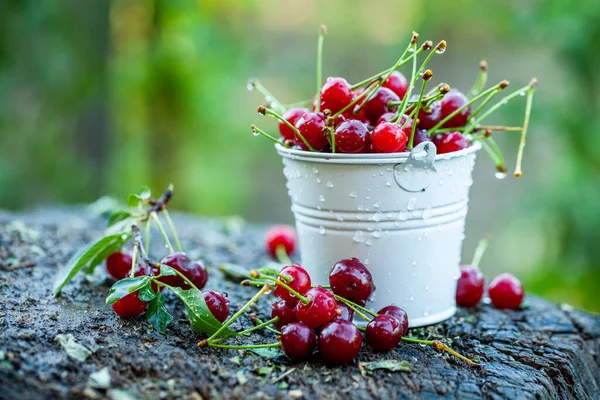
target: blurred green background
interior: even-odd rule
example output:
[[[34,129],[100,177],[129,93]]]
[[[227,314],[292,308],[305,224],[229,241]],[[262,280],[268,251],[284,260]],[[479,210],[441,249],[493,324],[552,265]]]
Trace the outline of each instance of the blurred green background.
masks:
[[[600,2],[596,0],[569,2],[560,0],[494,1],[457,0],[453,2],[332,0],[325,1],[161,0],[1,0],[0,9],[0,207],[18,210],[43,204],[91,202],[105,193],[122,198],[145,183],[158,191],[172,181],[176,187],[174,207],[208,215],[238,215],[255,222],[292,222],[280,161],[269,142],[252,136],[248,127],[253,122],[274,133],[277,125],[254,112],[263,99],[245,88],[249,77],[258,77],[285,104],[312,96],[318,26],[326,23],[329,31],[325,44],[324,75],[341,75],[354,83],[394,63],[414,29],[423,39],[448,40],[448,50],[431,61],[436,79],[467,91],[472,86],[482,57],[490,63],[490,83],[509,78],[514,88],[525,85],[533,75],[539,79],[522,179],[495,180],[493,164],[483,152],[479,158],[472,193],[463,255],[467,263],[480,237],[489,232],[494,238],[481,266],[488,277],[507,270],[522,278],[530,292],[600,312],[600,23]],[[503,108],[493,122],[516,126],[522,122],[523,102]],[[499,132],[496,136],[512,167],[519,134]]]

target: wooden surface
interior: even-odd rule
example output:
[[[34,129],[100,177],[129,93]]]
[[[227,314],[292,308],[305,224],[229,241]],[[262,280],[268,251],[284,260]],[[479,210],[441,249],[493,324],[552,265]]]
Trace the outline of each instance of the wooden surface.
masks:
[[[448,338],[457,350],[481,362],[481,366],[470,366],[454,358],[419,345],[404,344],[389,353],[373,353],[365,346],[355,364],[334,368],[323,366],[317,354],[310,363],[291,364],[282,356],[267,360],[252,353],[194,347],[203,336],[191,330],[180,305],[168,294],[166,303],[176,318],[164,335],[152,331],[142,318],[121,321],[103,301],[111,282],[99,267],[99,274],[89,281],[79,278],[67,286],[59,300],[51,297],[51,288],[56,270],[80,245],[101,235],[103,222],[84,208],[39,210],[25,214],[0,213],[0,399],[72,398],[246,398],[366,399],[373,398],[567,398],[600,399],[600,317],[563,305],[556,305],[532,296],[528,297],[529,308],[522,311],[498,311],[485,304],[471,310],[460,309],[456,316],[444,323],[411,333],[421,337]],[[228,229],[224,222],[179,215],[176,220],[184,246],[194,258],[203,258],[210,267],[222,262],[234,262],[253,268],[265,261],[261,227],[247,227],[240,231]],[[227,291],[234,310],[252,295],[253,290],[225,280],[213,267],[207,288]],[[412,372],[377,371],[362,375],[357,363],[388,359],[405,360],[412,366]],[[83,362],[67,357],[55,339],[58,334],[72,334],[76,341],[92,350],[93,354]],[[95,388],[89,382],[89,375],[107,367],[111,380],[108,388]],[[271,311],[266,299],[253,310],[266,319]],[[251,338],[257,343],[275,341],[270,333]],[[234,328],[249,326],[249,319],[243,318]],[[151,253],[161,256],[161,248],[156,242]]]

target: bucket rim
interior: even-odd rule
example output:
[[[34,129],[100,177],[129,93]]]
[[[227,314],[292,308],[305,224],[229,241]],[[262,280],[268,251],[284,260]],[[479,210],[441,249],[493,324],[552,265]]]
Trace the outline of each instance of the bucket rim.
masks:
[[[409,152],[397,153],[361,153],[357,154],[337,153],[328,153],[312,152],[287,148],[279,144],[275,144],[276,150],[282,157],[295,160],[335,164],[365,164],[402,163],[408,161]],[[439,154],[435,155],[435,161],[464,157],[481,149],[481,144],[477,141],[470,145],[468,148],[451,153]]]

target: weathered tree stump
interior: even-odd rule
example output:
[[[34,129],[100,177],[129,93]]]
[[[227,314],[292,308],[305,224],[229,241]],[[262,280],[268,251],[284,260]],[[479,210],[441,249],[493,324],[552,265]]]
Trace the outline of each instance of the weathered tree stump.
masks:
[[[78,278],[67,286],[60,298],[52,299],[51,286],[58,266],[65,262],[78,247],[102,234],[103,220],[85,216],[85,209],[71,210],[51,209],[22,214],[0,213],[0,399],[72,398],[155,398],[305,398],[309,399],[350,398],[366,399],[371,398],[600,398],[600,317],[563,305],[556,305],[532,296],[528,297],[529,308],[521,311],[498,311],[486,304],[471,310],[461,309],[455,317],[444,323],[414,332],[421,336],[450,338],[455,349],[481,362],[481,366],[471,366],[429,347],[405,343],[390,353],[374,353],[365,347],[357,362],[391,359],[409,361],[413,372],[393,372],[381,369],[363,375],[356,364],[333,368],[324,366],[317,356],[309,363],[292,364],[282,356],[272,359],[261,358],[253,353],[195,347],[202,336],[191,329],[180,304],[167,295],[167,303],[175,319],[164,335],[151,330],[142,317],[131,320],[120,320],[103,301],[111,280],[101,273],[88,280]],[[223,221],[200,219],[180,214],[176,221],[184,246],[193,257],[203,258],[210,267],[223,262],[239,263],[250,268],[260,266],[265,260],[261,228],[248,226],[240,232],[228,231]],[[252,295],[253,290],[225,280],[213,267],[208,287],[228,292],[234,310]],[[72,334],[75,341],[94,351],[84,362],[67,356],[55,339],[58,334]],[[106,367],[111,379],[108,388],[105,379],[91,384],[89,376]],[[271,311],[266,300],[253,310],[266,319]],[[253,337],[256,342],[274,341],[270,333]],[[160,257],[162,248],[156,242],[151,252]],[[245,317],[234,328],[251,324]]]

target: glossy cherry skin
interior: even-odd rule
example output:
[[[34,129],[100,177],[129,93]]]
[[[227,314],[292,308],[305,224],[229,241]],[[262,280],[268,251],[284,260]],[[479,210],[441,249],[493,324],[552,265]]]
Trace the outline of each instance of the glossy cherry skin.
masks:
[[[371,143],[373,151],[379,153],[391,153],[402,152],[405,148],[409,138],[410,132],[406,128],[402,128],[394,123],[384,122],[385,123],[378,124],[372,132],[371,137]]]
[[[329,280],[332,290],[335,294],[360,305],[364,306],[375,289],[372,276],[364,264],[363,264],[356,258],[339,260],[333,267],[329,275]]]
[[[413,119],[409,117],[406,115],[402,115],[401,119],[401,123],[398,125],[404,126],[405,123],[406,125],[404,131],[408,133],[412,130],[413,124]],[[383,122],[391,122],[389,121],[397,116],[397,114],[392,112],[389,112],[384,114],[378,119],[377,125],[381,124]],[[406,123],[407,119],[409,119],[408,122],[407,121]]]
[[[295,311],[294,307],[284,300],[279,301],[272,304],[271,318],[278,317],[278,322],[273,325],[278,329],[282,329],[284,326],[296,321]]]
[[[338,320],[338,319],[352,322],[354,315],[354,311],[347,306],[342,302],[338,301],[337,304],[337,309],[336,313],[337,313],[336,317],[334,317],[334,320]]]
[[[505,273],[494,278],[489,284],[488,291],[489,296],[494,307],[500,309],[518,309],[522,302],[524,297],[524,291],[521,282],[511,274]]]
[[[388,351],[396,347],[402,338],[400,322],[396,318],[391,315],[383,314],[372,319],[367,325],[365,333],[366,342],[376,351]]]
[[[176,270],[185,276],[189,278],[187,274],[188,267],[191,261],[185,252],[175,252],[165,256],[160,260],[160,264],[164,264]],[[172,276],[165,276],[160,278],[159,281],[160,281],[171,286],[175,286],[187,289],[189,287],[177,274]],[[158,275],[160,272],[156,267],[153,271],[154,275]]]
[[[485,283],[485,280],[483,275],[479,269],[469,265],[461,266],[461,275],[457,281],[456,304],[463,307],[473,307],[477,305],[483,296]]]
[[[130,254],[122,252],[114,252],[107,257],[106,262],[106,269],[109,274],[115,279],[120,280],[126,278],[131,270],[132,264],[132,257]]]
[[[375,125],[376,123],[383,114],[387,112],[396,110],[398,106],[389,107],[388,103],[393,101],[397,102],[401,99],[391,90],[387,88],[381,87],[375,93],[367,102],[362,109],[364,115],[371,125]],[[368,98],[369,95],[365,96]]]
[[[434,101],[428,109],[422,108],[419,109],[418,118],[418,127],[425,129],[431,129],[436,125],[442,120],[441,107],[441,101]]]
[[[282,116],[286,120],[294,127],[296,123],[304,114],[309,112],[309,110],[305,108],[301,108],[292,108],[286,111]],[[278,125],[281,136],[286,140],[294,140],[294,131],[286,124],[280,121]]]
[[[308,292],[311,287],[311,280],[307,271],[298,264],[293,264],[293,265],[284,267],[280,272],[281,275],[292,277],[292,282],[284,282],[290,287],[300,294],[303,295]],[[280,298],[288,303],[292,306],[298,303],[298,298],[281,285],[277,285],[272,293],[276,296]],[[283,282],[282,278],[278,278],[278,280]]]
[[[207,291],[202,293],[203,296],[208,308],[213,315],[218,321],[222,323],[228,318],[229,314],[229,301],[221,294],[214,291]]]
[[[464,94],[457,90],[452,89],[448,92],[441,101],[441,119],[444,119],[458,109],[465,105],[469,100]],[[465,126],[471,114],[470,105],[462,110],[448,121],[442,125],[443,128],[461,127]]]
[[[323,325],[332,320],[337,314],[337,302],[333,294],[320,286],[309,289],[304,295],[311,301],[307,304],[298,301],[295,309],[296,319],[309,327],[309,328],[314,329]]]
[[[125,296],[113,304],[112,307],[116,314],[123,318],[136,317],[146,310],[147,307],[147,303],[142,301],[138,298],[139,290]]]
[[[398,320],[400,324],[400,328],[401,336],[405,336],[408,332],[408,328],[409,324],[408,317],[407,313],[402,309],[398,307],[393,305],[389,305],[379,310],[377,314],[382,315],[390,315],[394,317]]]
[[[330,110],[331,115],[335,114],[349,104],[353,99],[353,94],[349,83],[344,78],[338,77],[329,77],[321,88],[320,99],[321,102],[320,107],[320,111]],[[352,111],[350,107],[345,114],[349,115]]]
[[[321,150],[329,145],[326,135],[328,131],[324,114],[311,112],[312,113],[306,113],[297,121],[295,126],[310,145],[316,150]],[[302,140],[296,135],[294,135],[294,143],[299,146],[304,150],[308,150],[308,148]]]
[[[270,255],[275,258],[277,257],[277,249],[280,245],[285,248],[286,254],[291,255],[296,248],[297,238],[295,229],[291,226],[287,225],[273,225],[268,230],[265,236],[265,242],[266,248]]]
[[[348,120],[341,123],[335,130],[334,137],[335,135],[336,152],[343,153],[360,153],[365,151],[369,146],[369,140],[370,136],[368,128],[361,122],[357,120]]]
[[[436,146],[437,150],[437,154],[442,154],[449,153],[462,150],[470,146],[470,142],[459,132],[453,132],[449,133],[443,134],[438,134],[433,137],[432,141]]]
[[[208,280],[208,273],[204,265],[203,261],[199,260],[191,262],[187,267],[184,275],[200,290],[204,288]],[[188,288],[187,284],[185,288]]]
[[[409,86],[408,81],[404,75],[398,71],[394,71],[389,77],[381,86],[391,90],[401,99],[403,99],[407,91]]]
[[[357,327],[350,322],[341,320],[335,320],[324,326],[319,335],[318,345],[319,351],[325,362],[330,365],[340,365],[350,363],[358,354],[362,344],[362,337]]]
[[[427,141],[432,141],[433,137],[432,139],[427,133],[427,130],[419,128],[415,129],[415,132],[413,140],[413,146],[416,146],[421,143]]]
[[[281,331],[280,340],[284,351],[287,357],[294,361],[298,361],[308,358],[313,353],[316,342],[316,336],[312,329],[300,322],[293,322],[284,326]]]

